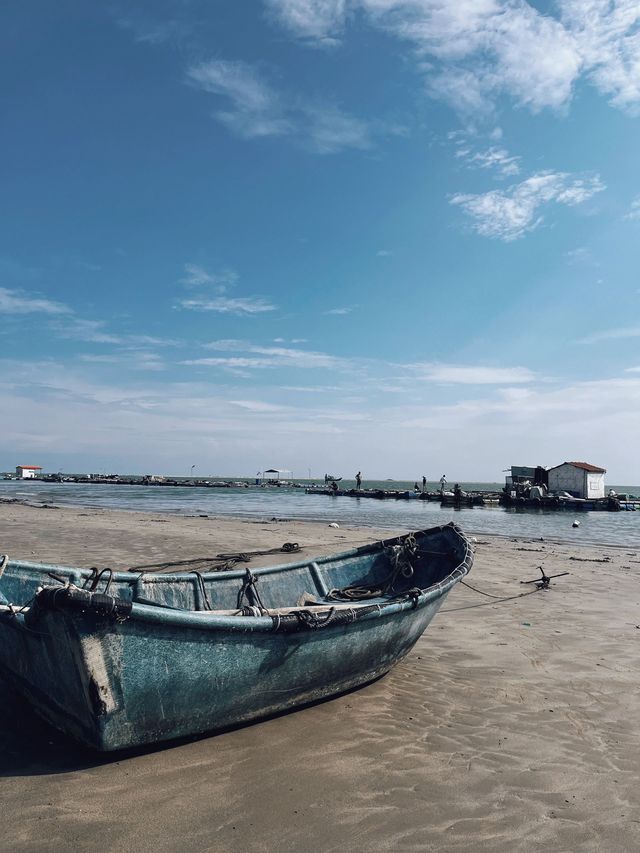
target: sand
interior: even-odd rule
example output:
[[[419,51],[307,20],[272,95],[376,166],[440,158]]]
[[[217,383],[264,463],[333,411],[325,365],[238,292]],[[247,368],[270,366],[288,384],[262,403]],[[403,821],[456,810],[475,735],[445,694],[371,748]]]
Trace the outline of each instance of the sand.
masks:
[[[518,595],[524,588],[519,582],[536,576],[539,564],[549,573],[570,571],[547,591],[499,604],[459,585],[411,654],[387,676],[370,686],[313,707],[219,735],[125,755],[100,756],[78,747],[40,722],[14,694],[0,684],[0,792],[4,849],[14,851],[186,851],[415,851],[626,851],[640,849],[640,707],[638,649],[640,638],[640,550],[478,536],[475,566],[468,582],[496,596]],[[263,549],[298,540],[310,557],[381,537],[389,532],[294,522],[257,522],[73,509],[44,509],[0,504],[0,550],[15,558],[117,568],[176,559],[197,559],[220,552]]]

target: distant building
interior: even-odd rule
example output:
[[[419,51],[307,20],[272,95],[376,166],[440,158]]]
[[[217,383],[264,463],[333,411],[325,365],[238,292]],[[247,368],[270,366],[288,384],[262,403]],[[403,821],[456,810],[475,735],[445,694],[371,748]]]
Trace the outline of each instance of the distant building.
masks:
[[[531,467],[529,466],[511,466],[509,475],[505,478],[507,489],[513,489],[519,486],[548,486],[547,475],[547,470],[542,466]]]
[[[605,494],[604,476],[607,470],[584,462],[565,462],[548,470],[548,477],[549,491],[553,493],[566,492],[575,497],[588,499],[603,498]]]
[[[506,484],[511,485],[524,482],[526,481],[533,482],[536,468],[528,466],[511,466],[510,471],[510,476],[506,476]]]
[[[16,474],[18,478],[23,479],[30,479],[34,478],[39,475],[42,470],[41,466],[32,466],[30,465],[24,466],[21,465],[16,467]]]
[[[264,475],[270,475],[268,479],[276,480],[280,480],[282,477],[289,478],[292,476],[292,472],[287,469],[279,469],[272,468],[263,470]]]

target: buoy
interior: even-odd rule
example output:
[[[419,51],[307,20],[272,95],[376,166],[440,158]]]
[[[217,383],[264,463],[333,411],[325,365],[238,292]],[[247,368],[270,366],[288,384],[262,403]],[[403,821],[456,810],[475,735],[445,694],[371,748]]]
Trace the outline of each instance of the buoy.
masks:
[[[576,520],[574,520],[572,524],[573,529],[574,528],[578,528],[580,525],[580,521]]]

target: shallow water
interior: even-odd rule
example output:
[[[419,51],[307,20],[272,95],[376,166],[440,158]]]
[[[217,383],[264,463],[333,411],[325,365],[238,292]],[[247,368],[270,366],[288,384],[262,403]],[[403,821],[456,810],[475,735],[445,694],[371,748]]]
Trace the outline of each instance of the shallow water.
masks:
[[[0,482],[0,498],[12,498],[37,503],[197,515],[299,519],[332,522],[349,525],[418,529],[454,521],[469,533],[551,539],[568,542],[600,543],[640,548],[640,512],[578,512],[508,509],[495,506],[454,509],[441,507],[439,503],[416,500],[380,500],[307,494],[300,488],[209,488],[70,484],[55,484],[20,481]],[[580,528],[571,528],[574,518],[580,519]],[[386,483],[394,487],[401,485]]]

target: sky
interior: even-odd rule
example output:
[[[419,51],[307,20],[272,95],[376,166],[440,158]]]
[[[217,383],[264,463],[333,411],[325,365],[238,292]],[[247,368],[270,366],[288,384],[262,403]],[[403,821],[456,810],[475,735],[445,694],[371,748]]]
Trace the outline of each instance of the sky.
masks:
[[[640,483],[640,14],[638,0],[449,0],[156,0],[136,3],[26,0],[3,11],[0,273],[0,401],[4,414],[0,442],[0,470],[31,463],[50,471],[135,472],[210,475],[252,474],[273,466],[305,476],[385,477],[499,481],[508,465],[554,465],[574,459],[605,467],[609,483]]]

